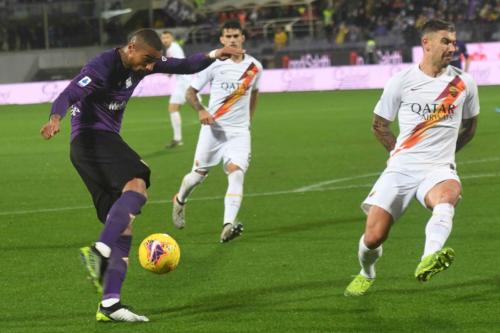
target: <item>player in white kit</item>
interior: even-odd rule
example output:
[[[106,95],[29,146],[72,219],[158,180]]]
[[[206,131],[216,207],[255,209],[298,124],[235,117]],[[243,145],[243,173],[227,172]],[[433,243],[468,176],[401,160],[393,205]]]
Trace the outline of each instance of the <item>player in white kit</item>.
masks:
[[[224,169],[228,176],[228,186],[224,202],[225,206],[221,242],[226,242],[240,235],[243,230],[243,225],[236,220],[243,196],[244,175],[249,165],[251,149],[250,123],[255,110],[259,83],[262,71],[262,65],[255,58],[246,54],[223,61],[217,61],[196,76],[192,81],[186,95],[188,101],[198,113],[200,121],[202,125],[196,150],[192,171],[184,177],[180,188],[173,200],[173,222],[176,227],[182,229],[185,225],[185,204],[191,191],[206,178],[210,168],[218,164],[222,161]],[[221,29],[220,42],[224,45],[230,45],[241,50],[245,39],[240,23],[236,21],[226,21]],[[207,83],[211,84],[209,107],[205,108],[195,96]]]
[[[453,24],[440,20],[429,20],[422,28],[421,44],[424,50],[424,57],[421,63],[398,73],[386,84],[384,91],[374,110],[373,130],[377,138],[391,154],[386,167],[363,203],[362,208],[367,215],[365,231],[360,240],[358,253],[361,271],[347,287],[344,294],[348,296],[364,295],[375,279],[375,263],[382,254],[382,243],[387,239],[392,223],[401,216],[414,196],[425,207],[433,212],[425,228],[425,246],[421,261],[415,272],[416,279],[425,282],[437,273],[449,267],[454,258],[454,251],[444,245],[451,232],[455,206],[460,198],[461,186],[456,170],[455,153],[471,140],[475,132],[479,110],[477,86],[471,76],[449,64],[455,51],[456,36]],[[390,128],[390,124],[398,116],[400,132],[397,141]]]
[[[190,75],[175,75],[175,86],[174,91],[170,97],[168,109],[170,117],[173,134],[173,138],[167,146],[169,148],[174,148],[183,145],[182,138],[182,119],[180,113],[180,107],[185,104],[186,100],[185,96],[186,92],[189,87],[192,76]],[[161,41],[165,48],[165,56],[168,58],[185,58],[184,52],[181,46],[177,42],[172,32],[168,31],[163,31],[161,35]],[[198,94],[198,98],[202,99]]]

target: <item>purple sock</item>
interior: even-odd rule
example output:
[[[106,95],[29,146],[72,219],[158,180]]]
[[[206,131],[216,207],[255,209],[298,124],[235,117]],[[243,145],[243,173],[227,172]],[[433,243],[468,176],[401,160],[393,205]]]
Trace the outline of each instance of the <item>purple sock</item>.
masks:
[[[103,230],[98,241],[107,245],[112,249],[120,236],[130,223],[130,218],[129,214],[136,215],[139,213],[142,207],[146,202],[146,197],[136,191],[125,191],[120,197],[112,206],[110,210]]]
[[[122,235],[118,239],[115,246],[113,246],[110,257],[108,266],[104,280],[103,300],[111,298],[120,298],[120,293],[122,286],[128,267],[127,262],[125,262],[123,258],[128,258],[129,253],[132,241],[132,236],[127,236]]]

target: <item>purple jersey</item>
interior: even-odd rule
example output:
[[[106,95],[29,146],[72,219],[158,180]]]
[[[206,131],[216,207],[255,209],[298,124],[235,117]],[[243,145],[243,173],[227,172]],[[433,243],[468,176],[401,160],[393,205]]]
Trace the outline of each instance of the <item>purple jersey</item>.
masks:
[[[469,57],[465,43],[461,41],[457,41],[456,46],[456,50],[450,63],[450,65],[454,66],[458,68],[462,69],[462,60],[461,58],[462,54],[465,59]]]
[[[210,65],[213,61],[204,54],[200,53],[191,56],[185,59],[165,58],[156,62],[152,72],[135,72],[124,67],[118,49],[112,49],[102,53],[88,62],[53,103],[51,114],[59,114],[62,119],[70,106],[72,116],[71,123],[72,127],[71,134],[71,140],[84,130],[91,129],[119,133],[125,108],[135,88],[146,75],[156,73],[191,74],[202,70]]]

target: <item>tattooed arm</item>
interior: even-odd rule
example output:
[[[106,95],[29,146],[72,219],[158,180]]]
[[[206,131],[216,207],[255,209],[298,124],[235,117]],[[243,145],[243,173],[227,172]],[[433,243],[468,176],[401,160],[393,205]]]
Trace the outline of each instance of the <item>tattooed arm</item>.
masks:
[[[373,119],[372,126],[372,130],[374,134],[380,143],[385,147],[387,151],[391,151],[395,147],[396,141],[396,137],[392,132],[390,128],[390,121],[376,114],[375,114]]]
[[[198,112],[199,119],[201,124],[209,125],[213,123],[214,121],[213,117],[200,102],[197,96],[198,90],[190,86],[187,91],[186,94],[186,99],[191,106]]]
[[[472,118],[462,120],[462,124],[461,129],[458,136],[456,147],[456,152],[457,152],[461,149],[469,142],[470,142],[475,134],[476,129],[477,125],[477,116]]]

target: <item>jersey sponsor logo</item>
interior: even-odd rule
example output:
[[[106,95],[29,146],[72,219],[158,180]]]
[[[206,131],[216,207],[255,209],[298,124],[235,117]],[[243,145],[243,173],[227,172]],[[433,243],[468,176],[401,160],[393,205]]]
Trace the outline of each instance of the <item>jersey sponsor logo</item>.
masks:
[[[231,108],[241,97],[245,95],[248,90],[251,86],[253,80],[259,71],[259,68],[252,62],[239,79],[239,81],[243,81],[240,83],[238,83],[237,87],[230,95],[226,97],[222,104],[213,115],[214,120],[219,118],[231,110]]]
[[[86,86],[92,82],[91,78],[88,76],[87,76],[83,77],[83,78],[79,80],[77,84],[81,87],[85,87]]]
[[[442,100],[440,104],[438,104],[429,110],[437,109],[437,112],[433,112],[434,116],[430,117],[422,122],[415,126],[411,133],[391,155],[394,156],[403,150],[411,148],[424,139],[427,131],[431,128],[435,127],[442,120],[448,119],[453,115],[456,108],[453,104],[465,89],[465,82],[457,75],[446,87],[435,100],[436,101]]]
[[[423,120],[442,119],[442,120],[449,119],[453,119],[454,112],[457,106],[453,104],[448,105],[435,103],[430,104],[426,103],[426,104],[413,103],[410,105],[411,111],[419,115]]]
[[[127,101],[123,101],[119,102],[117,101],[113,101],[115,102],[111,102],[108,106],[108,109],[111,111],[118,111],[124,109],[127,103]]]
[[[221,85],[221,89],[222,89],[231,93],[236,90],[240,88],[240,83],[238,82],[222,82]]]

